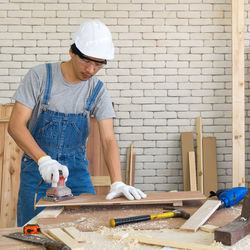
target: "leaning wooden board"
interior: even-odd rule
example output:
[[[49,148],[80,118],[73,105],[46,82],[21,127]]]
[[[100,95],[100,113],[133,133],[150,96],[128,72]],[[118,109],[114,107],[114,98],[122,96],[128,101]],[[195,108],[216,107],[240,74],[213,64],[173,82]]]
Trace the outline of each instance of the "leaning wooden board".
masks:
[[[141,205],[150,204],[164,204],[173,203],[181,201],[198,200],[202,200],[207,199],[205,195],[198,191],[185,191],[181,192],[164,192],[147,194],[147,198],[139,200],[128,200],[124,197],[111,200],[106,200],[104,195],[96,195],[96,196],[89,194],[84,194],[79,196],[75,196],[75,198],[71,200],[56,202],[45,201],[41,199],[36,205],[36,207],[62,206],[96,206],[100,205],[101,206],[106,205],[104,206],[111,205],[138,205],[143,204]]]

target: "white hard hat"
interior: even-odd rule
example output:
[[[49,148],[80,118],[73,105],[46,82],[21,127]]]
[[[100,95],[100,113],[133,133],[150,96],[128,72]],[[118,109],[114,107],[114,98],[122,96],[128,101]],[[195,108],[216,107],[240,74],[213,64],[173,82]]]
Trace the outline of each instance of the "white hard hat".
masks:
[[[90,20],[81,24],[77,31],[73,34],[72,38],[75,43],[76,46],[81,52],[82,53],[87,56],[92,57],[103,59],[113,59],[114,57],[114,47],[111,34],[109,30],[105,24],[98,20]]]

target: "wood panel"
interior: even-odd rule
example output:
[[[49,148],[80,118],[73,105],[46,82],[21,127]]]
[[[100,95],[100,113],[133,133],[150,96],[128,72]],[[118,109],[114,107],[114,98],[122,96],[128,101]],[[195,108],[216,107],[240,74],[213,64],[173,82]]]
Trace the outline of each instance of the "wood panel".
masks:
[[[15,226],[16,224],[17,203],[19,186],[20,164],[22,153],[21,149],[17,145],[7,132],[8,122],[12,109],[13,105],[5,105],[1,107],[1,112],[0,125],[2,133],[1,134],[1,144],[0,148],[1,152],[1,157],[0,161],[1,167],[0,175],[1,183],[1,194],[0,215],[1,213],[0,222],[0,227],[6,227]]]
[[[37,207],[41,207],[46,206],[44,207],[57,206],[87,206],[112,205],[110,206],[117,205],[133,205],[158,204],[162,204],[173,203],[177,201],[200,200],[206,199],[206,196],[202,194],[198,191],[184,191],[182,192],[164,192],[147,194],[147,198],[139,200],[128,200],[124,197],[119,198],[112,200],[106,200],[104,195],[96,195],[96,196],[88,194],[84,194],[77,196],[73,199],[64,201],[56,202],[52,202],[41,200],[36,204]]]
[[[216,192],[218,188],[217,167],[216,147],[216,138],[214,137],[205,137],[207,138],[203,138],[203,158],[204,178],[204,194],[209,197],[210,191],[212,191]]]
[[[90,133],[87,144],[86,150],[86,154],[89,161],[89,166],[88,168],[91,175],[98,178],[98,176],[102,176],[104,177],[100,186],[96,182],[95,189],[97,194],[106,194],[109,192],[110,188],[110,180],[109,173],[104,157],[102,146],[101,144],[99,131],[98,124],[95,118],[91,116],[90,123]],[[106,186],[103,181],[107,181]],[[93,180],[95,179],[94,177]]]
[[[190,178],[189,167],[189,163],[188,152],[194,151],[193,133],[191,132],[184,132],[182,133],[181,134],[181,139],[182,157],[182,161],[183,177],[183,181],[184,191],[189,191],[190,189]]]
[[[232,0],[232,169],[232,181],[233,187],[241,186],[245,186],[245,95],[244,90],[245,86],[244,81],[244,19],[244,0]]]

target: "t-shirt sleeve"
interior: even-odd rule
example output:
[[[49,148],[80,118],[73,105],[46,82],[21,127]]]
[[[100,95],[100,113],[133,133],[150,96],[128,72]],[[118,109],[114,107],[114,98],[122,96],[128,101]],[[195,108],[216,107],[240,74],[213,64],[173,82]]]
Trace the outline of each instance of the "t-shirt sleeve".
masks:
[[[93,110],[91,113],[93,114],[97,121],[98,121],[110,118],[114,118],[116,117],[114,109],[112,103],[111,99],[105,85],[103,85],[98,95],[94,104]]]
[[[32,69],[30,69],[26,75],[24,77],[18,88],[13,97],[13,99],[32,109],[33,109],[38,101],[39,97],[41,94],[41,84],[38,76],[36,72]]]

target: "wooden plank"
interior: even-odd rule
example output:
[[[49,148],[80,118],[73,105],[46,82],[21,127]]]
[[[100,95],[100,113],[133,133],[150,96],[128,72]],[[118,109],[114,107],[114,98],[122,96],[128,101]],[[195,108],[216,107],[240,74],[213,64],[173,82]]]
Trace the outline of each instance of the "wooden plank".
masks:
[[[210,191],[217,191],[218,187],[217,172],[217,166],[216,147],[216,138],[214,137],[205,137],[207,138],[203,138],[203,162],[204,182],[204,194],[208,197],[210,193]]]
[[[60,207],[48,207],[41,211],[37,216],[38,219],[43,218],[55,218],[60,214],[61,214],[64,209],[64,207],[62,206]]]
[[[221,201],[217,200],[208,200],[189,218],[180,228],[180,230],[187,231],[196,232],[199,228],[200,226],[204,224],[213,213],[217,210],[221,203]]]
[[[134,186],[135,167],[135,162],[136,156],[134,152],[133,151],[133,143],[130,144],[132,145],[128,148],[127,153],[127,160],[126,183],[128,185]]]
[[[22,152],[7,132],[7,128],[8,124],[6,122],[5,127],[4,150],[4,154],[2,176],[5,176],[2,179],[1,207],[0,227],[6,227],[15,226],[16,224],[17,203],[19,186],[20,173],[20,164]],[[19,164],[19,167],[15,167],[18,166]]]
[[[190,181],[190,190],[193,191],[197,191],[197,183],[196,179],[197,177],[196,173],[195,156],[195,152],[188,152],[189,160],[189,165]]]
[[[100,139],[100,135],[99,130],[98,123],[94,117],[90,117],[90,132],[86,148],[86,155],[89,162],[88,170],[89,170],[91,176],[95,177],[93,176],[109,176],[109,173],[104,157],[102,145]],[[110,188],[110,184],[105,185],[97,186],[94,185],[96,193],[99,194],[106,194],[109,192]]]
[[[200,244],[196,243],[186,242],[176,241],[167,239],[159,238],[155,238],[147,236],[141,235],[135,235],[137,234],[130,236],[131,238],[140,242],[140,243],[159,246],[165,247],[164,246],[180,249],[202,250],[217,250],[221,249],[220,247],[205,245]]]
[[[216,241],[220,242],[225,245],[232,245],[243,238],[250,233],[250,219],[244,221],[240,215],[239,217],[230,223],[225,226],[215,230],[214,234],[215,236],[215,241]]]
[[[188,152],[194,151],[193,133],[191,132],[185,132],[181,133],[181,140],[182,156],[182,160],[183,178],[183,183],[184,191],[189,191],[190,189],[190,180],[189,167]]]
[[[85,242],[86,240],[86,239],[83,235],[83,233],[79,231],[79,230],[74,227],[65,227],[67,228],[63,228],[63,232],[64,231],[74,239],[79,242]]]
[[[218,227],[219,226],[209,225],[211,224],[207,224],[202,226],[201,225],[200,230],[210,233],[213,233]]]
[[[85,194],[78,196],[71,200],[56,202],[45,201],[41,199],[35,206],[40,207],[46,206],[44,207],[55,206],[89,206],[96,205],[94,206],[105,205],[137,205],[144,204],[164,204],[173,203],[177,201],[198,200],[202,200],[206,199],[206,196],[202,194],[198,191],[185,191],[181,192],[167,192],[155,193],[147,194],[147,198],[139,200],[127,200],[125,197],[117,198],[113,200],[105,200],[106,195],[97,195]]]
[[[202,145],[202,119],[203,118],[199,117],[197,118],[196,119],[196,133],[197,151],[197,167],[198,185],[198,190],[203,193],[204,192],[203,185],[203,175],[204,177],[203,170],[203,162]]]
[[[244,7],[244,0],[232,0],[232,66],[232,169],[233,167],[232,175],[232,179],[233,187],[241,186],[245,186],[245,97],[244,70]]]
[[[72,250],[84,250],[83,246],[80,245],[76,240],[71,237],[65,232],[62,229],[58,228],[51,228],[53,229],[48,229],[48,234],[52,236],[55,239],[62,242],[68,246]]]

